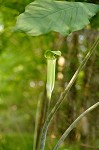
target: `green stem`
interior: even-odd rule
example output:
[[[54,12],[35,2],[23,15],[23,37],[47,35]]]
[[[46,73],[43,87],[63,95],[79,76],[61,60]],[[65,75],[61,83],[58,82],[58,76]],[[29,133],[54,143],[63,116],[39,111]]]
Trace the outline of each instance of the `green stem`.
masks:
[[[67,86],[60,96],[59,100],[57,102],[53,108],[45,121],[42,131],[41,136],[40,146],[40,150],[44,150],[45,148],[46,136],[49,125],[51,121],[52,120],[55,113],[58,109],[61,104],[67,95],[73,84],[77,78],[79,73],[85,65],[88,60],[93,52],[95,51],[95,49],[99,42],[99,37],[98,37],[89,51],[85,57],[75,73]]]
[[[59,140],[53,150],[58,150],[60,146],[65,139],[71,131],[77,124],[81,119],[91,111],[97,107],[99,106],[99,102],[98,102],[92,106],[85,111],[74,121],[64,133]]]
[[[33,150],[37,150],[36,149],[37,135],[38,125],[39,115],[40,111],[39,113],[40,109],[40,106],[41,94],[38,100],[37,109],[36,115],[35,124],[34,137]]]

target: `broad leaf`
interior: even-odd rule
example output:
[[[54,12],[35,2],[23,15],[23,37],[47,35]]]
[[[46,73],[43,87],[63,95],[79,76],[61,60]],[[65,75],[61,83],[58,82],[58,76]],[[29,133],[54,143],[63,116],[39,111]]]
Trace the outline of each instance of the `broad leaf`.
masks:
[[[22,31],[33,36],[35,36],[50,32],[50,31],[54,31],[59,32],[63,35],[67,35],[72,32],[78,30],[82,29],[85,25],[89,24],[89,19],[96,14],[99,10],[99,5],[89,3],[73,2],[58,1],[48,0],[46,1],[42,0],[40,1],[38,0],[31,3],[26,7],[25,12],[20,15],[18,17],[15,29],[16,30]]]

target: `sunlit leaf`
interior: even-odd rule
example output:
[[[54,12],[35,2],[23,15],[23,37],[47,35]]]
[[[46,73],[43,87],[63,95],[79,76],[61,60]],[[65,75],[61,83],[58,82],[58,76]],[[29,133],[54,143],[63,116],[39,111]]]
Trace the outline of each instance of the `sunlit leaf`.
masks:
[[[25,12],[20,15],[19,14],[16,25],[15,30],[25,32],[30,35],[35,36],[50,32],[50,31],[54,31],[59,32],[63,35],[67,35],[72,32],[78,30],[82,29],[85,25],[89,24],[89,19],[96,14],[99,10],[99,5],[94,4],[90,3],[73,2],[59,1],[48,0],[46,1],[42,0],[40,1],[38,0],[31,3],[26,7]]]

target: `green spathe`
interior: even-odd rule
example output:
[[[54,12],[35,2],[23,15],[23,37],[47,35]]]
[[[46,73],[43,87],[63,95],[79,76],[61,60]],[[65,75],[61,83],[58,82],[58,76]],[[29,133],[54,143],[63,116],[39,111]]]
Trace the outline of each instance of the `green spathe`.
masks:
[[[47,92],[47,96],[50,101],[52,93],[52,92],[54,88],[55,80],[55,74],[56,60],[56,56],[61,56],[61,52],[59,51],[51,51],[49,50],[45,52],[45,56],[47,59],[47,81],[46,86]]]
[[[88,24],[90,23],[89,20],[92,16],[94,16],[98,11],[99,13],[99,5],[94,4],[90,3],[72,2],[63,1],[45,0],[38,0],[29,4],[26,8],[24,13],[20,14],[18,18],[17,19],[15,30],[18,31],[26,32],[28,34],[32,36],[36,36],[47,33],[51,31],[60,32],[63,36],[67,35],[72,32],[75,31],[79,30],[83,28]]]
[[[55,69],[56,63],[56,59],[49,59],[48,57],[47,62],[47,85],[46,83],[47,95],[48,99],[51,99],[52,92],[54,88],[55,80]]]

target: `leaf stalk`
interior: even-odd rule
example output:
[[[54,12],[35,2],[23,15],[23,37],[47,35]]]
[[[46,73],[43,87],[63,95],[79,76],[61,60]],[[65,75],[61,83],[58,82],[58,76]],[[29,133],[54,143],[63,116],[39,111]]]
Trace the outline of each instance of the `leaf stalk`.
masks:
[[[61,145],[65,139],[71,131],[77,124],[82,118],[94,109],[99,106],[99,102],[98,102],[92,106],[85,111],[72,123],[64,133],[59,140],[53,150],[58,150]]]

